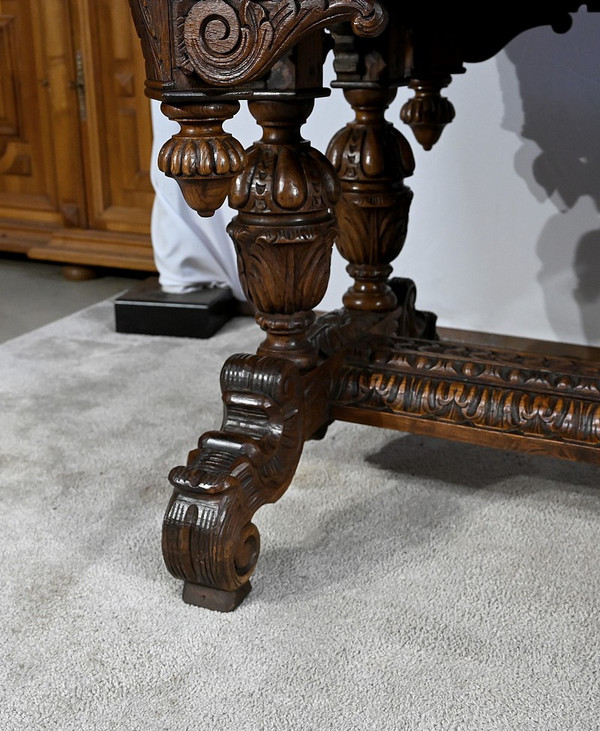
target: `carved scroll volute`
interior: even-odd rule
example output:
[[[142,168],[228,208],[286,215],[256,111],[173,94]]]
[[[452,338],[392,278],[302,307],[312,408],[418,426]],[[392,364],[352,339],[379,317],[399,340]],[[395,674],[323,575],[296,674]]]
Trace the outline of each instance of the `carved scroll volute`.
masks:
[[[233,136],[223,130],[222,124],[239,110],[239,103],[235,101],[196,105],[180,109],[163,104],[162,111],[180,124],[181,130],[163,145],[158,162],[161,171],[178,182],[188,205],[202,216],[211,216],[223,203],[227,195],[233,178],[243,169],[246,158],[243,147]]]
[[[387,13],[377,0],[269,0],[201,0],[193,5],[185,18],[179,19],[176,28],[177,64],[184,72],[196,74],[210,85],[237,85],[246,83],[264,74],[286,52],[308,35],[318,30],[346,21],[351,21],[355,32],[364,36],[378,35],[387,24]]]
[[[403,122],[410,126],[417,140],[425,150],[430,150],[439,139],[446,125],[454,119],[455,111],[451,102],[445,97],[441,96],[440,91],[450,83],[452,77],[442,77],[425,80],[411,79],[408,86],[415,91],[415,96],[407,101],[403,106],[400,113],[400,117]]]
[[[344,304],[349,310],[388,311],[396,306],[397,298],[386,282],[393,268],[389,265],[401,251],[406,237],[409,207],[412,199],[412,191],[402,181],[414,171],[414,160],[410,146],[402,134],[384,119],[384,112],[395,95],[395,90],[368,88],[345,91],[345,95],[356,113],[356,118],[334,136],[327,152],[341,182],[342,194],[336,210],[340,230],[336,242],[341,254],[349,263],[347,270],[356,282],[344,296]]]
[[[240,278],[247,296],[257,308],[257,321],[268,334],[258,353],[284,356],[292,360],[303,370],[316,364],[317,350],[306,338],[306,331],[314,319],[313,309],[324,296],[328,284],[331,252],[336,232],[335,220],[332,209],[339,196],[339,184],[328,160],[300,136],[300,129],[312,108],[313,100],[259,101],[250,103],[250,110],[263,129],[263,138],[248,151],[248,164],[232,185],[229,201],[239,212],[227,228],[237,249]]]
[[[190,453],[187,465],[173,469],[170,476],[174,492],[165,516],[163,531],[163,552],[166,564],[172,574],[185,581],[184,598],[189,603],[227,611],[235,608],[250,589],[249,579],[254,570],[260,549],[260,535],[251,518],[259,508],[278,499],[291,481],[303,448],[305,409],[304,392],[299,372],[291,363],[276,359],[247,355],[238,355],[230,358],[224,365],[221,376],[224,406],[224,420],[220,431],[206,433],[201,437],[197,449]]]

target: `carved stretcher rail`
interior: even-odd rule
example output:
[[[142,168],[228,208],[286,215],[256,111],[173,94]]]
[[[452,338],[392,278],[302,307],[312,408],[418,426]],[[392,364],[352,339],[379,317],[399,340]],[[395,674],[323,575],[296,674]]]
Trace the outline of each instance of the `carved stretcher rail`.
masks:
[[[332,413],[334,418],[357,421],[464,441],[473,441],[473,430],[479,430],[478,442],[600,463],[600,365],[590,362],[493,348],[485,349],[456,342],[434,341],[370,334],[348,350],[336,384]]]

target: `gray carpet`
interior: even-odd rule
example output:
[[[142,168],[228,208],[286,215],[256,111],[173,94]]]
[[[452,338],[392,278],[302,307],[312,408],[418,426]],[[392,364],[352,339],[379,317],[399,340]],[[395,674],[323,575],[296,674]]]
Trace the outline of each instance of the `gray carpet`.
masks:
[[[280,502],[257,513],[264,546],[250,596],[234,614],[222,615],[187,606],[180,601],[181,586],[163,568],[160,552],[160,522],[170,491],[165,477],[171,467],[182,462],[201,431],[220,424],[218,372],[228,354],[254,349],[259,333],[247,320],[234,321],[210,341],[115,334],[112,305],[106,302],[0,346],[0,522],[0,730],[47,730],[310,730],[505,731],[599,729],[600,708],[600,571],[598,557],[600,502],[597,468],[336,423],[324,441],[308,443],[294,482]]]

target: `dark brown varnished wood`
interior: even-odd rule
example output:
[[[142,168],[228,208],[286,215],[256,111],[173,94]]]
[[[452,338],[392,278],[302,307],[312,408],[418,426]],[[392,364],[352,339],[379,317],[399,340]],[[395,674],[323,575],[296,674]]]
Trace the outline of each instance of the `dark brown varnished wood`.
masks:
[[[163,111],[182,126],[160,153],[161,169],[179,182],[189,206],[208,216],[227,199],[237,213],[228,229],[236,247],[242,284],[266,337],[257,352],[228,359],[220,376],[225,412],[222,429],[204,434],[186,464],[171,471],[172,497],[164,520],[163,551],[168,570],[184,582],[184,601],[220,611],[232,611],[248,594],[261,543],[252,519],[258,509],[281,498],[290,483],[307,439],[322,438],[334,419],[600,463],[600,358],[597,350],[566,351],[556,344],[500,342],[485,334],[437,333],[435,315],[416,309],[416,285],[406,278],[388,279],[405,239],[412,193],[403,181],[413,173],[414,161],[408,140],[383,116],[399,85],[415,91],[400,113],[424,148],[431,149],[455,114],[451,102],[440,94],[454,74],[465,73],[464,64],[491,57],[518,33],[545,23],[561,33],[569,29],[571,15],[582,3],[552,1],[536,7],[510,1],[482,10],[482,3],[401,3],[367,0],[129,0],[147,61],[147,94],[163,102]],[[322,64],[333,45],[337,80],[356,117],[334,135],[325,157],[302,138],[300,131],[322,89]],[[316,318],[314,311],[327,288],[331,249],[335,241],[355,282],[344,296],[343,308]],[[235,114],[244,99],[264,133],[248,151],[223,130],[223,122]],[[600,11],[600,3],[588,2],[589,11]]]
[[[209,103],[185,106],[180,108],[162,104],[162,112],[180,125],[180,131],[164,144],[159,153],[158,166],[164,174],[176,180],[188,205],[201,216],[211,216],[225,201],[233,178],[245,168],[246,156],[242,146],[234,137],[223,130],[223,123],[234,116],[239,109],[239,102],[231,100],[222,102],[216,101]]]
[[[197,449],[191,452],[186,466],[173,469],[169,478],[175,489],[165,517],[163,536],[163,555],[170,572],[187,583],[186,598],[191,602],[204,595],[203,603],[210,604],[210,597],[219,596],[218,609],[226,605],[224,591],[232,598],[228,605],[231,610],[249,589],[248,583],[257,561],[260,545],[259,532],[251,521],[256,510],[264,504],[278,499],[290,483],[302,450],[306,408],[301,377],[295,366],[288,361],[249,355],[230,358],[222,370],[221,380],[225,413],[221,431],[204,433]],[[214,588],[220,593],[192,590],[189,585]]]
[[[188,2],[181,0],[179,4],[175,38],[177,64],[185,73],[196,74],[208,84],[227,87],[242,84],[259,77],[304,37],[326,27],[351,19],[354,32],[367,36],[379,33],[388,21],[383,5],[373,0],[330,0],[326,2],[283,0],[278,2],[233,0],[214,0],[210,2]],[[182,11],[189,6],[189,10],[184,16]]]
[[[404,183],[404,178],[413,174],[414,158],[407,139],[384,118],[385,110],[395,95],[395,90],[384,88],[359,88],[346,90],[344,94],[356,113],[356,119],[335,135],[328,148],[328,155],[341,182],[342,195],[336,207],[339,230],[336,242],[341,255],[349,262],[348,272],[356,282],[344,296],[343,302],[347,309],[385,311],[393,310],[397,303],[396,296],[387,281],[392,270],[391,263],[399,254],[405,242],[412,192]]]
[[[434,433],[423,426],[423,422],[436,423],[447,434],[451,434],[450,425],[475,431],[474,442],[485,432],[494,435],[497,446],[506,445],[540,453],[545,452],[575,459],[580,458],[600,463],[600,373],[598,366],[567,358],[445,341],[434,341],[384,335],[369,335],[347,349],[338,377],[333,407],[333,417],[361,422],[361,414],[365,414],[366,423],[373,423],[373,418],[365,413],[373,411],[387,415],[384,425],[391,426],[396,416],[396,428],[405,429],[418,421],[413,430]]]
[[[227,227],[238,253],[240,280],[248,298],[257,308],[256,320],[268,335],[257,352],[264,354],[283,355],[305,370],[315,366],[318,360],[317,349],[307,340],[306,331],[315,319],[313,309],[325,295],[329,277],[331,251],[337,230],[332,209],[339,197],[339,183],[328,160],[301,138],[300,129],[314,105],[311,99],[250,101],[250,110],[263,129],[263,138],[249,150],[246,168],[236,177],[230,192],[230,204],[240,212]]]

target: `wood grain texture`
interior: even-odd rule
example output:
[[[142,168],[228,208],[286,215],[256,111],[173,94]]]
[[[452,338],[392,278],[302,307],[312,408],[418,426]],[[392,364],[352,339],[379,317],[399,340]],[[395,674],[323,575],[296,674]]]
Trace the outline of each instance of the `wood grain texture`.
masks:
[[[153,199],[149,167],[152,138],[149,103],[144,94],[144,60],[127,6],[118,0],[103,0],[93,3],[88,0],[0,0],[0,234],[4,250],[24,252],[34,258],[69,262],[154,270],[150,236],[150,216]],[[88,262],[72,261],[72,247],[62,245],[76,231],[84,241],[96,232],[102,234]],[[135,237],[135,250],[122,254]]]
[[[18,2],[14,0],[1,0],[0,7],[2,26],[0,59],[2,76],[3,120],[0,136],[0,218],[20,220],[25,228],[31,222],[44,227],[67,225],[74,221],[83,227],[86,223],[84,190],[79,154],[80,132],[75,98],[68,86],[68,80],[75,76],[74,53],[70,31],[71,16],[68,4],[61,0]],[[73,173],[59,177],[56,169],[61,164]],[[45,140],[55,140],[55,145],[47,145]]]

